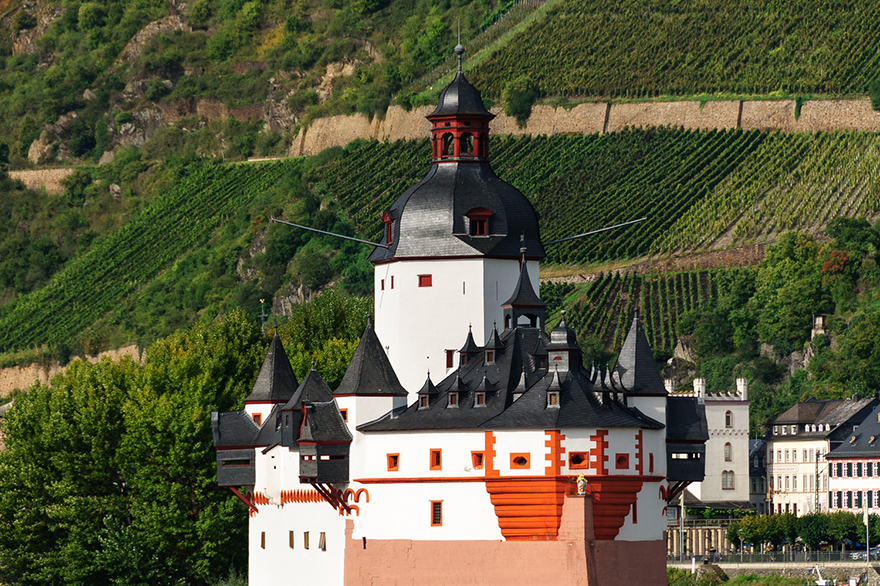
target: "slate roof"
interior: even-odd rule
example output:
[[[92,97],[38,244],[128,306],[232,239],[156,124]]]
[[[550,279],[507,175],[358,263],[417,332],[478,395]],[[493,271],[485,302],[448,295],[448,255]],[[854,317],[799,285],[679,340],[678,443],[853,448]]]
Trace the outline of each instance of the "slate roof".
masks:
[[[335,402],[335,401],[326,402],[306,403],[306,417],[303,423],[301,435],[299,439],[300,442],[322,442],[351,441],[353,438]]]
[[[502,304],[502,307],[546,307],[546,304],[540,299],[539,295],[535,292],[528,274],[526,261],[522,260],[521,265],[520,275],[515,289],[510,298]]]
[[[473,337],[472,328],[469,326],[468,336],[464,345],[459,351],[460,353],[467,354],[473,354],[481,351],[479,346],[476,343]]]
[[[655,360],[640,320],[636,314],[633,319],[632,323],[619,355],[614,369],[610,377],[610,385],[614,388],[621,388],[633,395],[667,395],[664,381]]]
[[[821,401],[811,398],[796,404],[781,414],[773,421],[772,425],[793,424],[817,424],[827,416],[835,409],[843,403],[843,399],[835,400]]]
[[[243,446],[256,446],[256,437],[260,429],[249,414],[243,410],[221,413],[216,412],[212,413],[212,424],[214,444],[216,448]]]
[[[827,458],[867,457],[874,458],[880,457],[880,406],[875,406],[869,415],[858,423],[858,427],[847,436],[839,446],[829,452]]]
[[[836,441],[845,439],[853,425],[857,424],[867,416],[871,409],[880,404],[880,400],[873,398],[855,398],[821,401],[810,398],[793,406],[771,422],[771,426],[788,425],[794,425],[798,428],[796,434],[783,436],[787,441],[826,438]],[[812,424],[817,424],[817,431],[812,431]],[[804,429],[804,425],[810,425],[810,431]],[[824,428],[826,424],[831,428],[827,432]],[[783,439],[779,436],[771,436],[775,439]]]
[[[281,409],[281,411],[300,411],[303,402],[330,402],[335,400],[332,392],[329,387],[312,364],[312,368],[289,400]]]
[[[435,116],[468,115],[474,115],[485,116],[491,119],[495,116],[489,112],[483,104],[480,93],[465,78],[463,73],[459,70],[449,85],[440,94],[438,106],[427,118],[429,119]]]
[[[594,393],[592,382],[579,365],[572,371],[536,370],[530,350],[540,346],[538,342],[549,343],[546,334],[538,328],[520,326],[506,331],[500,335],[501,348],[497,350],[494,363],[486,363],[484,353],[452,373],[436,385],[437,396],[427,408],[419,408],[418,400],[403,410],[358,427],[362,431],[500,428],[505,427],[531,428],[566,427],[624,427],[663,428],[661,424],[611,399],[610,393]],[[555,383],[560,389],[559,406],[547,406],[546,390]],[[450,406],[448,395],[453,392],[459,392],[457,406]],[[477,405],[476,393],[485,391],[485,405]],[[517,393],[523,394],[514,400]]]
[[[271,342],[263,363],[250,395],[246,398],[245,402],[274,402],[283,403],[289,400],[298,387],[298,383],[280,339],[276,333]]]
[[[699,404],[696,397],[688,397],[668,396],[667,401],[666,412],[667,442],[701,442],[708,441],[709,436],[704,404]]]
[[[374,330],[371,319],[367,325],[351,361],[339,386],[333,394],[338,395],[372,395],[407,396],[407,392],[401,385]]]
[[[387,212],[392,219],[393,240],[389,248],[377,247],[370,257],[370,262],[380,262],[400,258],[491,256],[501,258],[520,258],[520,235],[532,259],[542,259],[545,255],[540,239],[537,214],[528,199],[515,188],[499,179],[487,162],[445,162],[434,165],[423,179],[403,193]],[[488,224],[489,236],[471,236],[468,231],[466,213],[475,208],[484,208],[493,212]],[[382,243],[387,244],[385,235]]]

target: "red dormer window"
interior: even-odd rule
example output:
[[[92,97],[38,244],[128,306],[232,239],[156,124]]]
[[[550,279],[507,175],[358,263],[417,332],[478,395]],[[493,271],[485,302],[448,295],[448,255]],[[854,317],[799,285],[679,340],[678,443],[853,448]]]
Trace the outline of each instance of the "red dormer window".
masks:
[[[475,208],[466,213],[469,223],[469,232],[471,236],[488,236],[488,222],[493,213],[489,210],[484,208]]]
[[[393,241],[393,222],[389,214],[386,211],[383,215],[383,222],[385,223],[386,237],[386,244],[391,244]]]
[[[259,426],[262,424],[262,418],[261,414],[257,413],[255,413],[252,415],[254,423]]]

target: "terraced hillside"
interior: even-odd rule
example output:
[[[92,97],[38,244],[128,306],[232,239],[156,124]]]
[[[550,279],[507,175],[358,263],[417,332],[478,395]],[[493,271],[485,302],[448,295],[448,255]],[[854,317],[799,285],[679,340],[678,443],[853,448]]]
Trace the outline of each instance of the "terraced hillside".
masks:
[[[535,22],[492,57],[475,66],[469,78],[493,96],[499,96],[508,81],[522,75],[531,81],[546,95],[571,95],[639,97],[724,92],[765,95],[775,91],[829,94],[865,94],[869,82],[877,77],[880,60],[880,5],[862,0],[805,0],[797,3],[778,0],[627,0],[611,3],[595,0],[565,0],[549,10],[545,18]]]
[[[880,210],[880,135],[869,133],[792,134],[755,131],[686,131],[655,128],[602,135],[535,137],[495,137],[492,148],[493,166],[500,176],[524,191],[541,215],[543,234],[547,241],[642,217],[649,218],[640,224],[548,248],[548,262],[583,264],[716,246],[737,245],[765,241],[788,229],[816,230],[836,216],[875,216]],[[380,215],[406,187],[425,174],[430,153],[428,141],[398,143],[364,143],[347,151],[323,171],[321,179],[349,213],[362,235],[379,238]],[[377,177],[376,181],[364,181],[363,177]]]
[[[638,311],[650,343],[655,352],[662,353],[672,352],[677,335],[676,328],[679,316],[685,312],[699,307],[716,294],[713,287],[713,271],[690,271],[685,272],[644,275],[617,272],[600,274],[590,283],[567,286],[562,306],[566,311],[566,322],[577,331],[580,340],[592,335],[598,336],[605,348],[619,348],[624,339],[634,313]],[[542,296],[547,292],[542,286]]]

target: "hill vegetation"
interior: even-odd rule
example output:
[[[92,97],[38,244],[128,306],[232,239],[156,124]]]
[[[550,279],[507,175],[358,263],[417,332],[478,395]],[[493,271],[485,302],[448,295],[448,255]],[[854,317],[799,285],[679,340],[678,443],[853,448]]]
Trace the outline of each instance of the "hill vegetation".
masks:
[[[627,0],[611,4],[597,0],[564,0],[469,73],[471,80],[493,97],[500,97],[507,84],[519,77],[528,78],[543,95],[569,96],[640,97],[707,94],[770,95],[776,92],[790,94],[864,95],[877,75],[880,58],[880,8],[860,0],[786,2],[782,0],[723,0],[708,2],[697,0]]]

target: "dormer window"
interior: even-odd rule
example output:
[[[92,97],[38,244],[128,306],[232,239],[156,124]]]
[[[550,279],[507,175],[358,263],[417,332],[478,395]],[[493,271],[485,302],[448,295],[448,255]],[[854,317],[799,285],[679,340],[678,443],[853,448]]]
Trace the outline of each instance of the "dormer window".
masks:
[[[494,364],[495,352],[492,350],[487,350],[485,356],[487,365],[488,364]]]
[[[791,433],[792,435],[796,435],[797,430],[797,426],[796,425],[792,425],[791,428]]]
[[[262,423],[262,415],[258,413],[255,413],[252,415],[254,423],[259,427]]]
[[[463,366],[467,364],[467,355],[465,354],[461,354],[460,359],[460,365]]]
[[[469,225],[469,234],[472,236],[488,236],[488,223],[492,215],[491,211],[485,208],[475,208],[466,213]]]
[[[475,406],[478,407],[485,407],[485,392],[477,392],[475,396]]]
[[[450,392],[448,395],[448,407],[458,407],[458,393],[456,392]]]
[[[773,429],[773,435],[778,435],[779,433],[778,426],[774,426]]]
[[[428,407],[428,397],[424,395],[419,398],[420,403],[419,404],[419,409],[424,409]]]
[[[559,391],[552,391],[547,393],[547,407],[559,407]]]
[[[536,358],[536,368],[539,369],[546,369],[547,367],[547,357],[545,356],[540,356]]]
[[[386,244],[393,244],[393,222],[389,214],[386,211],[383,215],[383,221],[385,224],[386,240]]]

